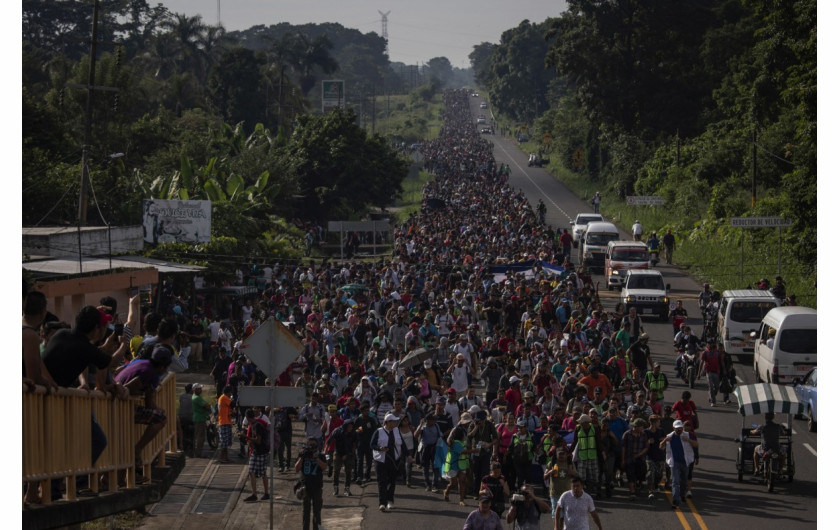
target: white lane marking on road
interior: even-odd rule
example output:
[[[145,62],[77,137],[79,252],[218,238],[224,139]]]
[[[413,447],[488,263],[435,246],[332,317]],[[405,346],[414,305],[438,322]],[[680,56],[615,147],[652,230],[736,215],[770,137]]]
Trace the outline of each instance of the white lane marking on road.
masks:
[[[501,142],[497,144],[506,155],[507,155],[520,171],[522,171],[525,176],[545,197],[549,202],[571,221],[574,219],[561,208],[557,204],[545,191],[542,187],[537,184],[527,173],[513,158],[510,154],[503,146]]]
[[[817,457],[817,451],[811,447],[808,443],[803,443],[804,447],[816,457]]]
[[[797,435],[798,434],[796,430],[795,429],[791,429],[791,433],[794,435]]]

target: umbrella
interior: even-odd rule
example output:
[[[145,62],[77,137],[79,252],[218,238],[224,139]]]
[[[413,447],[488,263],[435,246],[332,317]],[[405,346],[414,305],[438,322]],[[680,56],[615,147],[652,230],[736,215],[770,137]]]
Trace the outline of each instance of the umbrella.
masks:
[[[353,284],[348,284],[341,287],[340,286],[340,290],[350,293],[364,292],[369,290],[369,287],[362,284],[352,283]]]
[[[400,368],[408,368],[419,364],[428,359],[432,358],[434,354],[434,350],[423,348],[422,347],[412,351],[399,362]]]
[[[734,391],[735,396],[739,404],[739,413],[743,416],[763,414],[769,412],[801,415],[805,413],[805,407],[796,395],[793,387],[774,384],[760,383],[748,385],[738,385]]]
[[[445,201],[441,199],[435,198],[430,198],[426,200],[427,207],[434,210],[441,209],[445,208]]]

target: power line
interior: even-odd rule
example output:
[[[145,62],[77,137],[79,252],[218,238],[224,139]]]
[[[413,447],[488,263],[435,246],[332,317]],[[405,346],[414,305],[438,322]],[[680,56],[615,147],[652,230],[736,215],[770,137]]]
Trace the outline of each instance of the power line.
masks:
[[[755,143],[756,147],[762,151],[766,154],[781,161],[793,166],[795,165],[795,163],[791,161],[781,157],[773,153],[761,145],[757,143]]]

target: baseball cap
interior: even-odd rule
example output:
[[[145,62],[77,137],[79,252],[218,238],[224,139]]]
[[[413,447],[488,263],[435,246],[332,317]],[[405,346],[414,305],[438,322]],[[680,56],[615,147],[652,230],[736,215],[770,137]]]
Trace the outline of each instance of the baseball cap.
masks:
[[[579,419],[578,420],[579,423],[589,423],[591,422],[591,418],[587,415],[581,415]]]
[[[520,378],[514,375],[509,378],[509,382],[512,384],[521,381]]]
[[[399,417],[396,416],[396,415],[389,413],[385,416],[384,420],[385,422],[392,421],[398,422],[399,421]]]
[[[444,404],[446,403],[446,399],[444,396],[440,396],[436,399],[436,403],[439,404]]]
[[[673,428],[677,429],[678,428],[684,428],[684,425],[682,421],[680,420],[676,420],[673,424]]]
[[[446,390],[446,393],[454,394],[458,392],[453,388],[451,387]]]

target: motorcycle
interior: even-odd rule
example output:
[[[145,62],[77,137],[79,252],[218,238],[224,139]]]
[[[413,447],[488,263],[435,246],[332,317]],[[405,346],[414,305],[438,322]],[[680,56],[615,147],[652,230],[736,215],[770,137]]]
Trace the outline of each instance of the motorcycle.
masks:
[[[210,449],[214,450],[218,447],[219,441],[219,437],[218,428],[216,424],[216,407],[214,406],[206,421],[205,436],[205,440]],[[187,423],[184,427],[183,437],[184,451],[188,457],[194,457],[194,429],[192,423]]]
[[[651,268],[654,268],[658,264],[660,260],[659,255],[659,250],[657,249],[649,249],[650,256],[649,263]]]
[[[785,467],[784,462],[784,455],[775,450],[767,450],[762,456],[759,461],[759,476],[763,477],[768,492],[772,492],[775,484]]]
[[[693,389],[696,381],[699,369],[699,356],[695,350],[690,350],[680,349],[677,363],[678,365],[678,377],[681,377],[689,386],[689,388]]]
[[[737,480],[741,482],[754,471],[765,484],[768,492],[772,492],[775,486],[782,480],[793,483],[795,472],[795,466],[793,450],[793,432],[790,427],[793,416],[805,412],[805,406],[789,386],[761,383],[750,385],[738,385],[733,393],[738,404],[738,411],[742,418],[742,424],[739,437],[734,440],[738,445],[736,461]],[[747,417],[766,414],[768,412],[787,415],[787,422],[780,423],[783,429],[779,439],[779,450],[767,449],[758,461],[758,469],[754,469],[755,464],[753,458],[755,447],[761,444],[761,434],[752,434],[758,425],[747,426]]]

